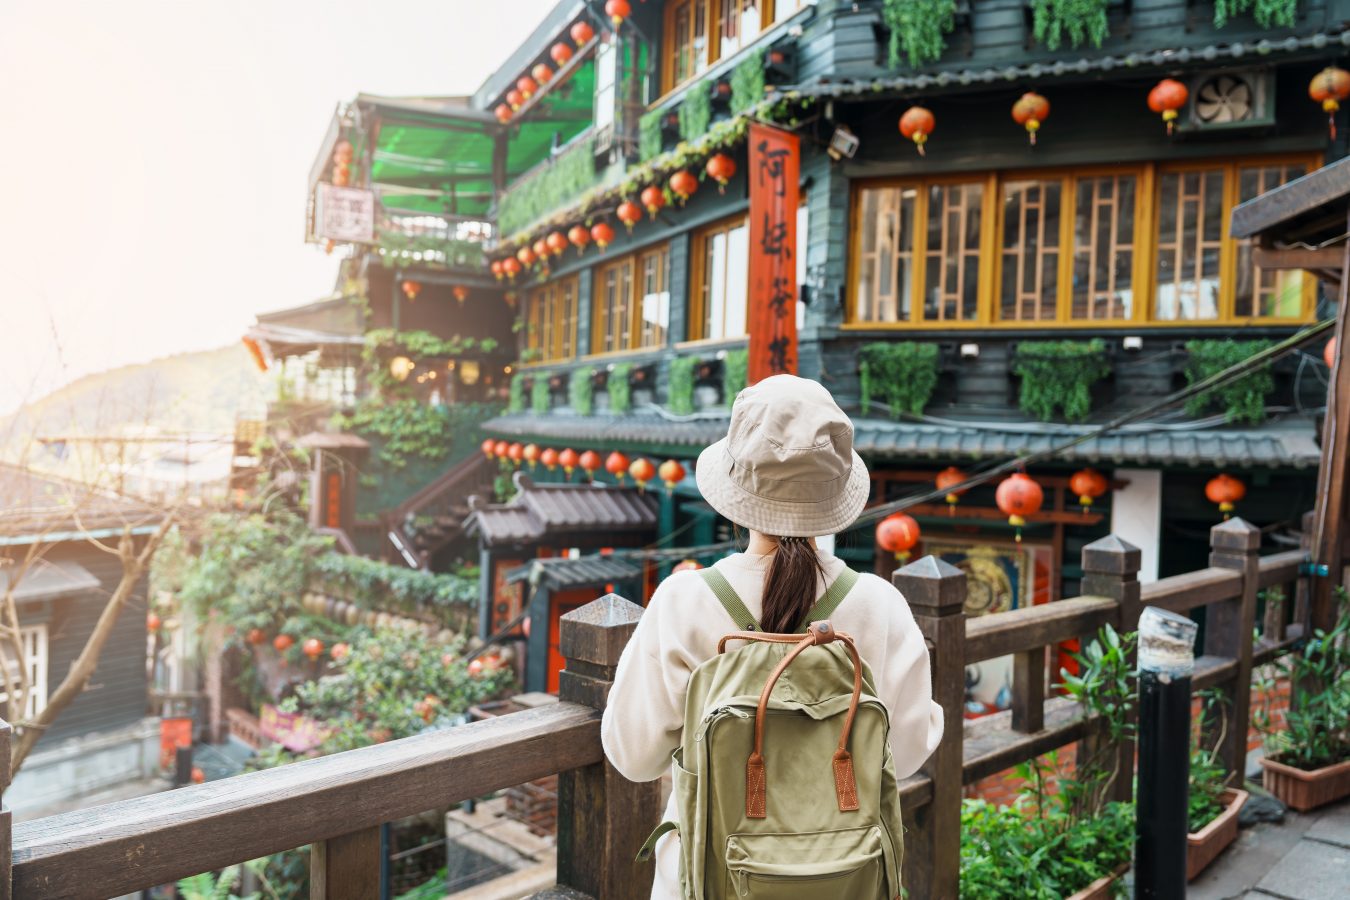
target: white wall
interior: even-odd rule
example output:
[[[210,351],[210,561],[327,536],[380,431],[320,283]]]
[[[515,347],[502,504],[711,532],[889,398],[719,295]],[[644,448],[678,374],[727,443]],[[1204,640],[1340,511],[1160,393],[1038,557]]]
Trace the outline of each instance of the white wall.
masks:
[[[1141,552],[1141,567],[1137,578],[1142,584],[1158,580],[1162,490],[1162,471],[1152,469],[1118,469],[1111,475],[1114,479],[1128,482],[1127,487],[1113,491],[1110,529],[1112,534],[1140,548]]]

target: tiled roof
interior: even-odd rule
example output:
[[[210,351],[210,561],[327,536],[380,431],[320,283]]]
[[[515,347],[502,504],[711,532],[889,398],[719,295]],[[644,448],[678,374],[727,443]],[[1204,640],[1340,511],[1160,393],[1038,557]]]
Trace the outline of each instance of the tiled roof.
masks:
[[[34,601],[69,595],[95,589],[100,586],[100,581],[82,566],[71,560],[56,562],[38,558],[25,572],[14,591],[14,599],[19,602]],[[0,569],[0,595],[6,591],[10,583],[10,575]]]
[[[652,532],[656,529],[658,501],[654,495],[636,489],[592,484],[537,484],[522,472],[515,476],[518,493],[510,503],[489,505],[476,509],[465,522],[466,531],[479,533],[487,545],[534,542],[550,536],[591,532]]]
[[[527,580],[535,586],[545,585],[551,590],[590,586],[637,579],[641,577],[643,571],[640,563],[611,556],[592,555],[575,559],[561,558],[538,559],[507,573],[506,580],[511,583]]]

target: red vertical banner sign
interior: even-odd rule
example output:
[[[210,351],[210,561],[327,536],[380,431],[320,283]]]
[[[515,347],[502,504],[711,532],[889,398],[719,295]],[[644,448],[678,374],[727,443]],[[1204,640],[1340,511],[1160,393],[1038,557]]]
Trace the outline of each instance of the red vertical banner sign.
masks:
[[[748,383],[753,384],[770,375],[798,372],[798,352],[796,322],[797,280],[797,214],[799,202],[800,149],[797,135],[753,122],[749,131],[749,286],[747,320],[749,338]]]

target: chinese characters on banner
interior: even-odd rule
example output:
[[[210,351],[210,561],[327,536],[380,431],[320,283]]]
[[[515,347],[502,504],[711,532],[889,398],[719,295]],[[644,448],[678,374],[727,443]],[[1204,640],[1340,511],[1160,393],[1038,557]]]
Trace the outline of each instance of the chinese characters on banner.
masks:
[[[749,385],[771,375],[797,372],[796,299],[797,212],[799,203],[799,141],[796,135],[752,122],[749,141],[749,270],[748,321],[749,343],[748,380]]]

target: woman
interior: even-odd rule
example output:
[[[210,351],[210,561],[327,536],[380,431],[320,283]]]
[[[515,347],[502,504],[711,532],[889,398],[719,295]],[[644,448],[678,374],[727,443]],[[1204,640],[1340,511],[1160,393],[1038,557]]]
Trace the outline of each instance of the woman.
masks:
[[[816,548],[816,536],[840,533],[855,521],[869,497],[869,475],[853,447],[853,424],[819,383],[783,374],[762,381],[737,396],[727,437],[705,449],[697,462],[696,479],[704,499],[722,515],[750,533],[747,549],[717,562],[714,567],[765,632],[791,632],[846,567],[842,561]],[[619,663],[601,728],[605,753],[619,772],[632,781],[652,781],[668,772],[672,753],[681,741],[686,691],[692,671],[716,654],[719,637],[739,629],[700,572],[680,572],[659,585]],[[932,701],[928,652],[903,596],[888,581],[863,574],[829,617],[836,630],[853,635],[860,654],[873,672],[877,693],[890,715],[890,739],[897,778],[915,773],[938,743],[943,727],[941,708]],[[678,834],[670,832],[657,843],[654,898],[680,898]],[[673,797],[664,818],[675,819]]]

